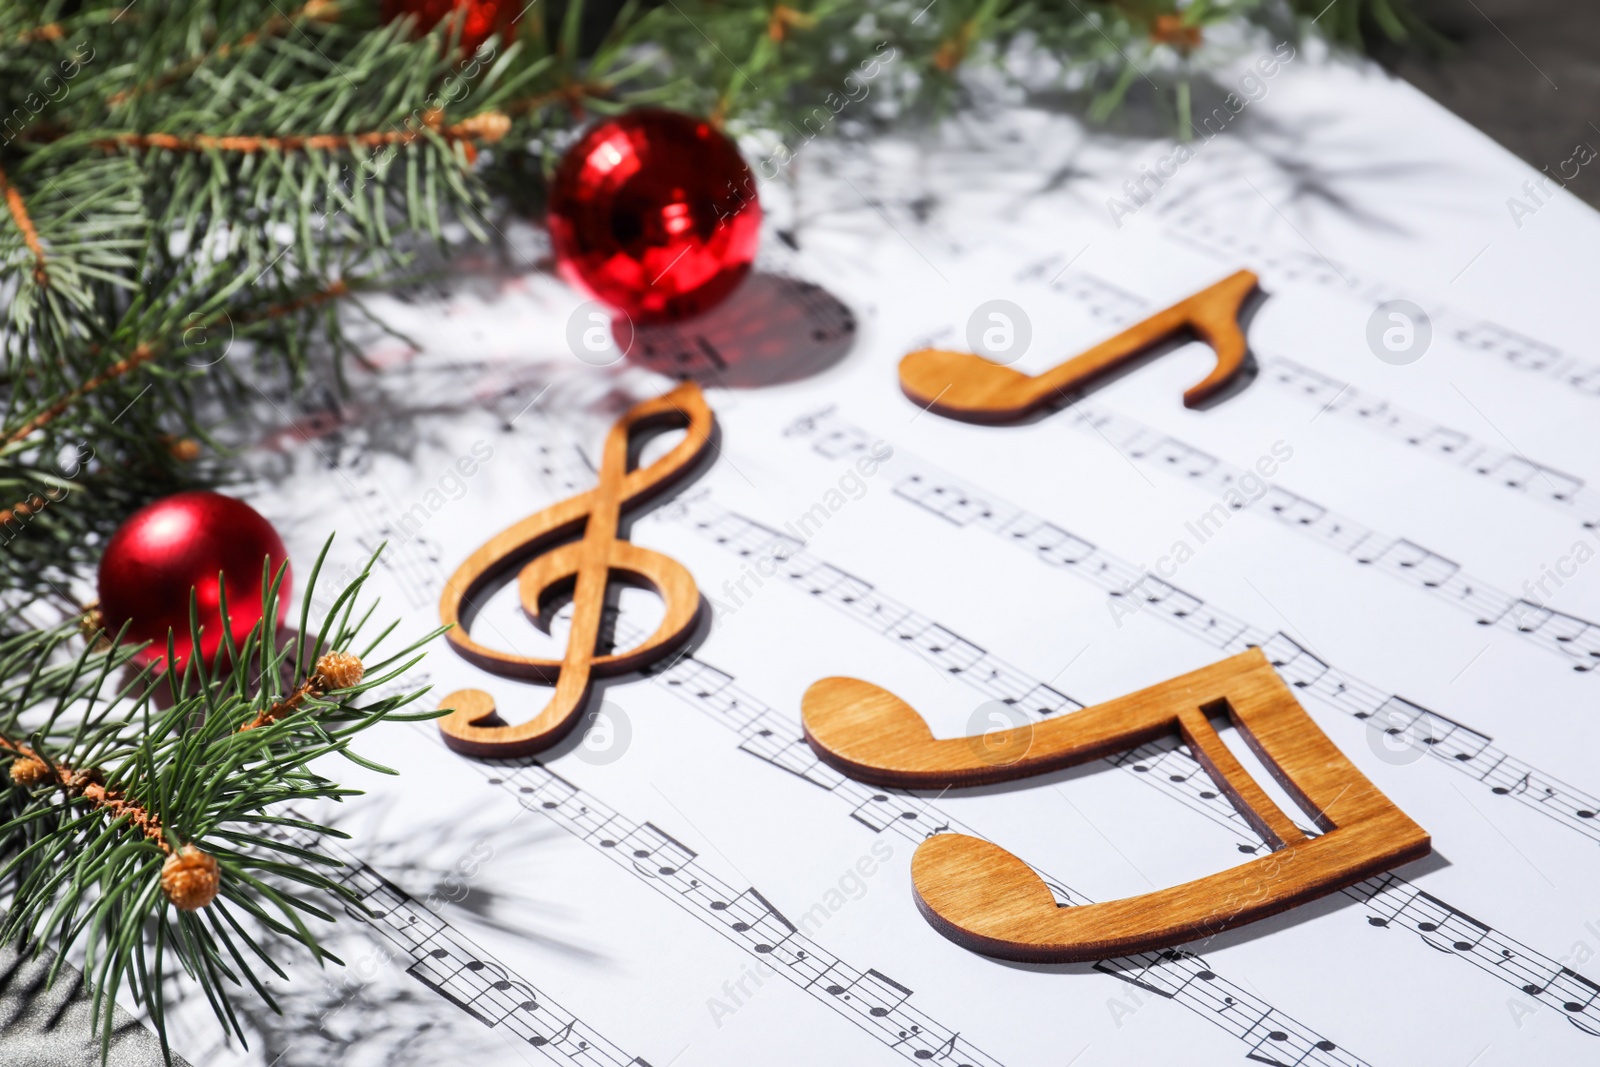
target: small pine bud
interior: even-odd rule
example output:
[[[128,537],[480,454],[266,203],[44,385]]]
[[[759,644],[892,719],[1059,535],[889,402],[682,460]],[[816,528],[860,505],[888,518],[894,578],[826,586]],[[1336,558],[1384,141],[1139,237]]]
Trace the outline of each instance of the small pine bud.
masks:
[[[347,652],[329,652],[320,657],[316,664],[316,679],[318,687],[324,691],[354,687],[361,682],[364,672],[364,667],[358,656]]]
[[[214,857],[190,844],[186,844],[179,851],[168,856],[162,867],[161,884],[164,895],[178,908],[184,911],[196,911],[208,905],[216,897],[219,886],[218,864]]]
[[[1169,45],[1182,54],[1187,55],[1199,47],[1203,39],[1201,27],[1187,24],[1181,14],[1170,13],[1158,15],[1154,21],[1150,33],[1151,39],[1159,43]]]
[[[185,437],[171,440],[168,446],[169,452],[173,457],[181,462],[192,462],[200,456],[201,450],[199,442],[192,438]]]
[[[463,136],[474,138],[484,143],[494,144],[504,138],[511,128],[511,120],[509,116],[500,112],[491,110],[479,113],[454,126],[453,131]]]
[[[14,759],[10,769],[10,777],[15,784],[24,788],[29,788],[47,781],[51,778],[50,768],[38,757],[31,754]]]
[[[104,631],[104,616],[98,602],[92,601],[86,605],[77,620],[79,632],[84,639],[89,642],[91,651],[97,653],[108,651],[113,647],[110,636]]]

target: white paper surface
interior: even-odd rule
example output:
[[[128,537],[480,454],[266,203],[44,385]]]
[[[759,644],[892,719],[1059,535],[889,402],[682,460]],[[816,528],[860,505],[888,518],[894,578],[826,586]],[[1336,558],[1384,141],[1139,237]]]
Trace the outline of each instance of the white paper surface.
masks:
[[[670,384],[638,363],[702,374],[723,435],[711,470],[634,523],[631,540],[687,565],[716,614],[706,637],[666,672],[605,687],[603,721],[532,763],[494,766],[446,751],[432,725],[376,730],[362,751],[402,772],[395,779],[337,768],[372,796],[339,816],[388,920],[345,923],[339,946],[352,972],[310,978],[249,1054],[213,1047],[204,1010],[184,1019],[177,1047],[196,1062],[526,1062],[1083,1064],[1500,1064],[1592,1062],[1600,1050],[1600,908],[1592,894],[1600,829],[1594,707],[1600,614],[1598,439],[1600,363],[1587,330],[1596,216],[1561,193],[1516,226],[1504,203],[1533,172],[1410,89],[1370,71],[1300,57],[1238,127],[1206,143],[1141,210],[1114,226],[1104,202],[1171,146],[1089,138],[1070,120],[1020,108],[962,118],[938,144],[807,145],[790,184],[768,186],[763,272],[719,311],[615,367],[586,367],[565,346],[577,295],[535,273],[461,279],[443,300],[381,300],[373,308],[421,346],[375,337],[351,403],[270,440],[251,500],[282,529],[302,573],[334,529],[336,572],[390,541],[376,584],[407,634],[435,627],[441,583],[491,533],[592,485],[604,430],[621,411]],[[1379,787],[1433,835],[1433,858],[1182,952],[1070,967],[998,963],[957,948],[921,920],[910,898],[910,854],[927,833],[954,828],[995,840],[1045,874],[1065,904],[1137,894],[1241,863],[1260,842],[1175,744],[1002,787],[908,796],[857,784],[816,763],[798,734],[800,694],[824,675],[858,676],[902,695],[945,736],[987,728],[996,707],[1057,714],[1198,668],[1252,644],[1266,647],[1317,723]],[[970,313],[991,298],[1023,307],[1034,337],[1018,367],[1036,372],[1241,267],[1257,270],[1269,295],[1249,327],[1260,376],[1242,393],[1203,413],[1179,402],[1213,357],[1192,343],[1025,427],[977,427],[921,412],[897,388],[899,356],[928,342],[963,348]],[[541,709],[550,690],[482,673],[438,642],[422,668],[437,694],[481,687],[513,722]],[[1378,360],[1365,337],[1376,304],[1410,298],[1432,317],[1431,348],[1405,367]],[[538,633],[503,590],[473,632],[526,654],[560,655],[565,630]],[[649,632],[661,607],[631,591],[623,600],[618,639]],[[880,440],[894,457],[865,479],[853,462]],[[1204,520],[1233,488],[1253,502]],[[793,381],[744,388],[781,367]]]

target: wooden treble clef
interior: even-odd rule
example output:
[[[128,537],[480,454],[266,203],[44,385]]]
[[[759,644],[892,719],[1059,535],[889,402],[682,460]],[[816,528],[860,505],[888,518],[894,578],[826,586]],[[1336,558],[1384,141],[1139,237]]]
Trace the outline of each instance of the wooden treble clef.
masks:
[[[492,695],[471,688],[449,694],[442,703],[455,709],[439,723],[446,745],[459,752],[479,757],[517,757],[554,746],[578,721],[596,678],[637,670],[675,651],[690,635],[700,615],[701,597],[691,574],[675,559],[628,542],[618,531],[625,509],[658,495],[692,472],[713,442],[714,418],[698,386],[688,381],[662,396],[636,405],[610,427],[596,487],[517,522],[482,545],[452,575],[441,598],[440,611],[452,648],[466,659],[495,674],[554,684],[554,696],[536,718],[511,726],[499,720]],[[571,585],[573,616],[565,655],[560,659],[542,659],[491,648],[474,639],[469,630],[477,595],[519,563],[518,594],[524,612],[537,623],[547,594]],[[653,634],[634,649],[603,654],[598,653],[608,588],[614,580],[646,585],[663,598],[665,616]],[[629,469],[630,443],[636,432],[685,427],[687,435],[666,454],[643,468]]]

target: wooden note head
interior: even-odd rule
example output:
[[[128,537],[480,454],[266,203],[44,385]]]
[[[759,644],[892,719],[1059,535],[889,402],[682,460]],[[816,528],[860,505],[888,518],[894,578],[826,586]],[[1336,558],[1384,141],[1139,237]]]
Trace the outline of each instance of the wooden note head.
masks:
[[[899,371],[901,388],[908,398],[925,409],[944,416],[976,423],[997,424],[1013,421],[1026,415],[1034,406],[1035,378],[1006,365],[994,362],[978,354],[938,349],[921,349],[910,353],[901,360]]]
[[[857,679],[829,678],[812,685],[803,699],[804,736],[821,759],[853,778],[890,787],[935,789],[1025,778],[1137,746],[1163,735],[1177,735],[1247,823],[1275,852],[1189,883],[1126,899],[1061,909],[1039,876],[999,845],[956,833],[926,839],[913,858],[913,881],[919,908],[937,930],[974,951],[1017,960],[1059,962],[1095,959],[1164,948],[1244,924],[1321,896],[1430,852],[1429,836],[1356,769],[1310,719],[1259,648],[1250,651],[1127,696],[989,737],[936,738],[918,713],[892,693]],[[1211,722],[1225,716],[1321,833],[1308,834],[1286,815],[1242,766]]]

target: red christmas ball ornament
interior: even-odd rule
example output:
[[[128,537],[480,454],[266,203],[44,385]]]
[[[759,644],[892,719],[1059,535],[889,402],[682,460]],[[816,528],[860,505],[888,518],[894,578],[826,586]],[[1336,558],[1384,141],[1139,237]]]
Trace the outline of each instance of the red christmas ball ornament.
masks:
[[[427,33],[453,12],[461,23],[460,46],[467,51],[476,51],[489,36],[498,32],[504,39],[527,5],[511,0],[383,0],[380,13],[383,21],[388,23],[407,15],[416,16],[417,33]]]
[[[277,605],[277,624],[283,623],[292,586],[285,547],[277,532],[256,510],[241,501],[209,491],[189,491],[158,500],[133,514],[112,536],[101,559],[98,575],[100,607],[106,630],[114,636],[124,622],[131,623],[124,639],[131,643],[152,642],[139,656],[147,664],[165,659],[169,629],[180,668],[193,652],[190,627],[190,590],[194,589],[201,626],[201,656],[209,664],[224,642],[220,605],[224,576],[232,639],[239,644],[263,615],[261,578],[264,560],[269,560],[273,574],[285,567]]]
[[[746,275],[757,251],[761,213],[752,175],[732,141],[706,121],[670,111],[643,109],[600,123],[588,131],[562,158],[551,189],[548,222],[559,269],[570,282],[640,322],[677,320],[705,311],[729,294]]]

